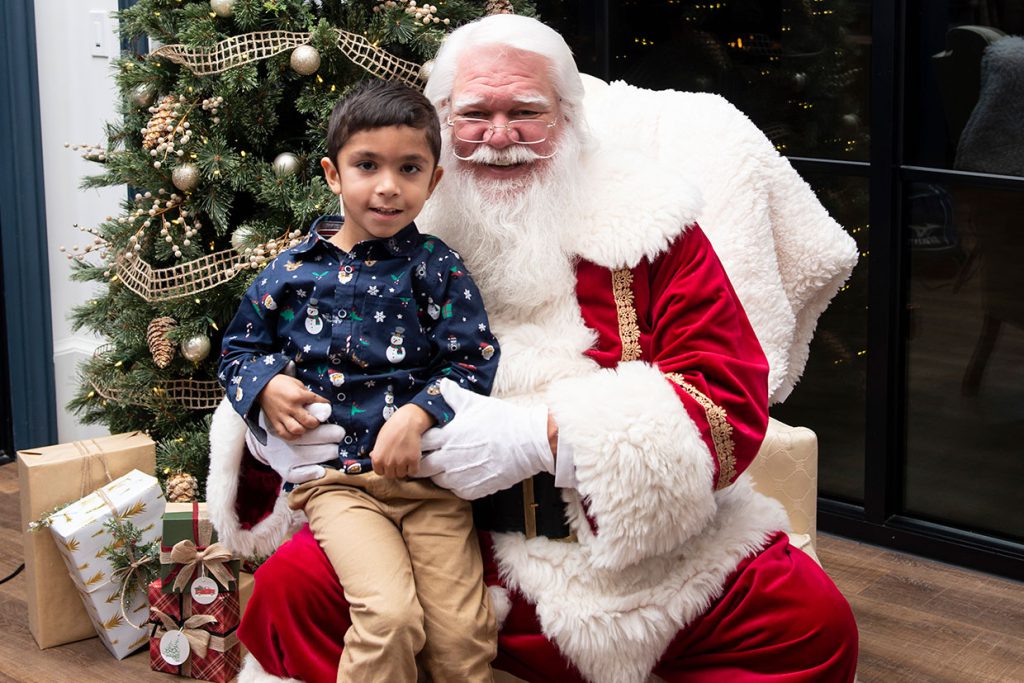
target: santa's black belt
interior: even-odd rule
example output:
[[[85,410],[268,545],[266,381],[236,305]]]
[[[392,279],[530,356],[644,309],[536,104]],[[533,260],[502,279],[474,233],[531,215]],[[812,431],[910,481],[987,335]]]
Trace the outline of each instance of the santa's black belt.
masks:
[[[554,476],[546,473],[541,473],[508,489],[473,502],[474,522],[478,529],[496,532],[521,532],[528,538],[544,536],[554,540],[574,541],[575,537],[566,521],[566,507],[559,490],[554,483]]]

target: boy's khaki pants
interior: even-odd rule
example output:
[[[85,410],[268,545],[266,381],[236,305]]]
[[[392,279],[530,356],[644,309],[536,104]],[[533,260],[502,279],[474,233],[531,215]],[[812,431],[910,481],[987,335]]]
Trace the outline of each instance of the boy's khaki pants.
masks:
[[[482,561],[469,503],[424,479],[386,479],[372,472],[355,476],[329,469],[325,477],[298,486],[289,494],[289,507],[305,511],[312,531],[336,571],[350,606],[351,626],[345,636],[337,680],[348,683],[417,681],[417,657],[434,682],[492,682],[491,664],[497,649],[496,623],[482,577]]]

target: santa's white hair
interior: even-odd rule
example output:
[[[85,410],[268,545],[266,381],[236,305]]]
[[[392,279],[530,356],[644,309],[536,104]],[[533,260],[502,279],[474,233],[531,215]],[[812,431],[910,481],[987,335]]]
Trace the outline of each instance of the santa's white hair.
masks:
[[[459,63],[467,52],[486,47],[502,47],[538,54],[548,60],[550,77],[564,113],[575,119],[581,110],[584,91],[581,79],[570,49],[563,38],[553,29],[533,18],[509,14],[499,14],[485,17],[456,29],[445,40],[437,54],[424,93],[442,115],[446,114]]]

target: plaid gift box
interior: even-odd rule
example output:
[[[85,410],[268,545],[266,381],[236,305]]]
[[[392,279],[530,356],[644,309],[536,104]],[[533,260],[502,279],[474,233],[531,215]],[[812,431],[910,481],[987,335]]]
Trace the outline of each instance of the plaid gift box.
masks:
[[[216,621],[201,627],[213,634],[222,636],[228,634],[238,627],[240,620],[240,596],[238,591],[221,591],[211,603],[205,604],[195,601],[189,594],[173,593],[163,593],[162,580],[158,579],[150,583],[148,591],[149,604],[151,611],[151,622],[160,624],[160,619],[152,610],[157,610],[165,614],[176,622],[181,622],[193,616],[212,616]]]
[[[163,593],[181,593],[189,591],[195,579],[201,576],[209,576],[215,581],[220,592],[237,590],[240,564],[225,547],[217,543],[216,533],[208,517],[205,503],[168,503],[164,514],[160,557],[162,586]]]
[[[235,630],[225,636],[214,635],[201,628],[211,616],[195,615],[183,620],[173,620],[169,616],[154,613],[161,623],[154,626],[150,642],[150,661],[152,670],[215,683],[226,683],[236,677],[240,669],[241,659],[240,645]],[[163,637],[178,631],[184,637],[177,640],[184,640],[188,643],[174,650],[175,658],[171,661],[165,658],[167,651],[160,648]]]

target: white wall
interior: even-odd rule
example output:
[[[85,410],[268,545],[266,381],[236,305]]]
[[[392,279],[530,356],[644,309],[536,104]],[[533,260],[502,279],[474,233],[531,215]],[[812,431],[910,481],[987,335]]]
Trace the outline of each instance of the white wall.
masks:
[[[113,31],[115,22],[111,15],[117,8],[117,0],[36,0],[35,7],[39,91],[52,316],[56,400],[58,417],[58,438],[60,442],[89,438],[107,433],[104,427],[80,424],[76,416],[64,408],[75,392],[78,362],[89,356],[102,341],[85,332],[73,332],[67,317],[74,306],[89,300],[95,285],[70,281],[70,265],[58,247],[84,246],[93,238],[72,225],[95,226],[108,215],[116,215],[126,191],[124,187],[99,190],[79,190],[81,178],[98,171],[101,167],[82,158],[63,144],[103,144],[103,123],[116,117],[116,89],[112,76],[110,56],[116,56],[120,45]],[[108,56],[93,56],[93,51],[105,51]],[[95,49],[97,39],[104,47]]]

